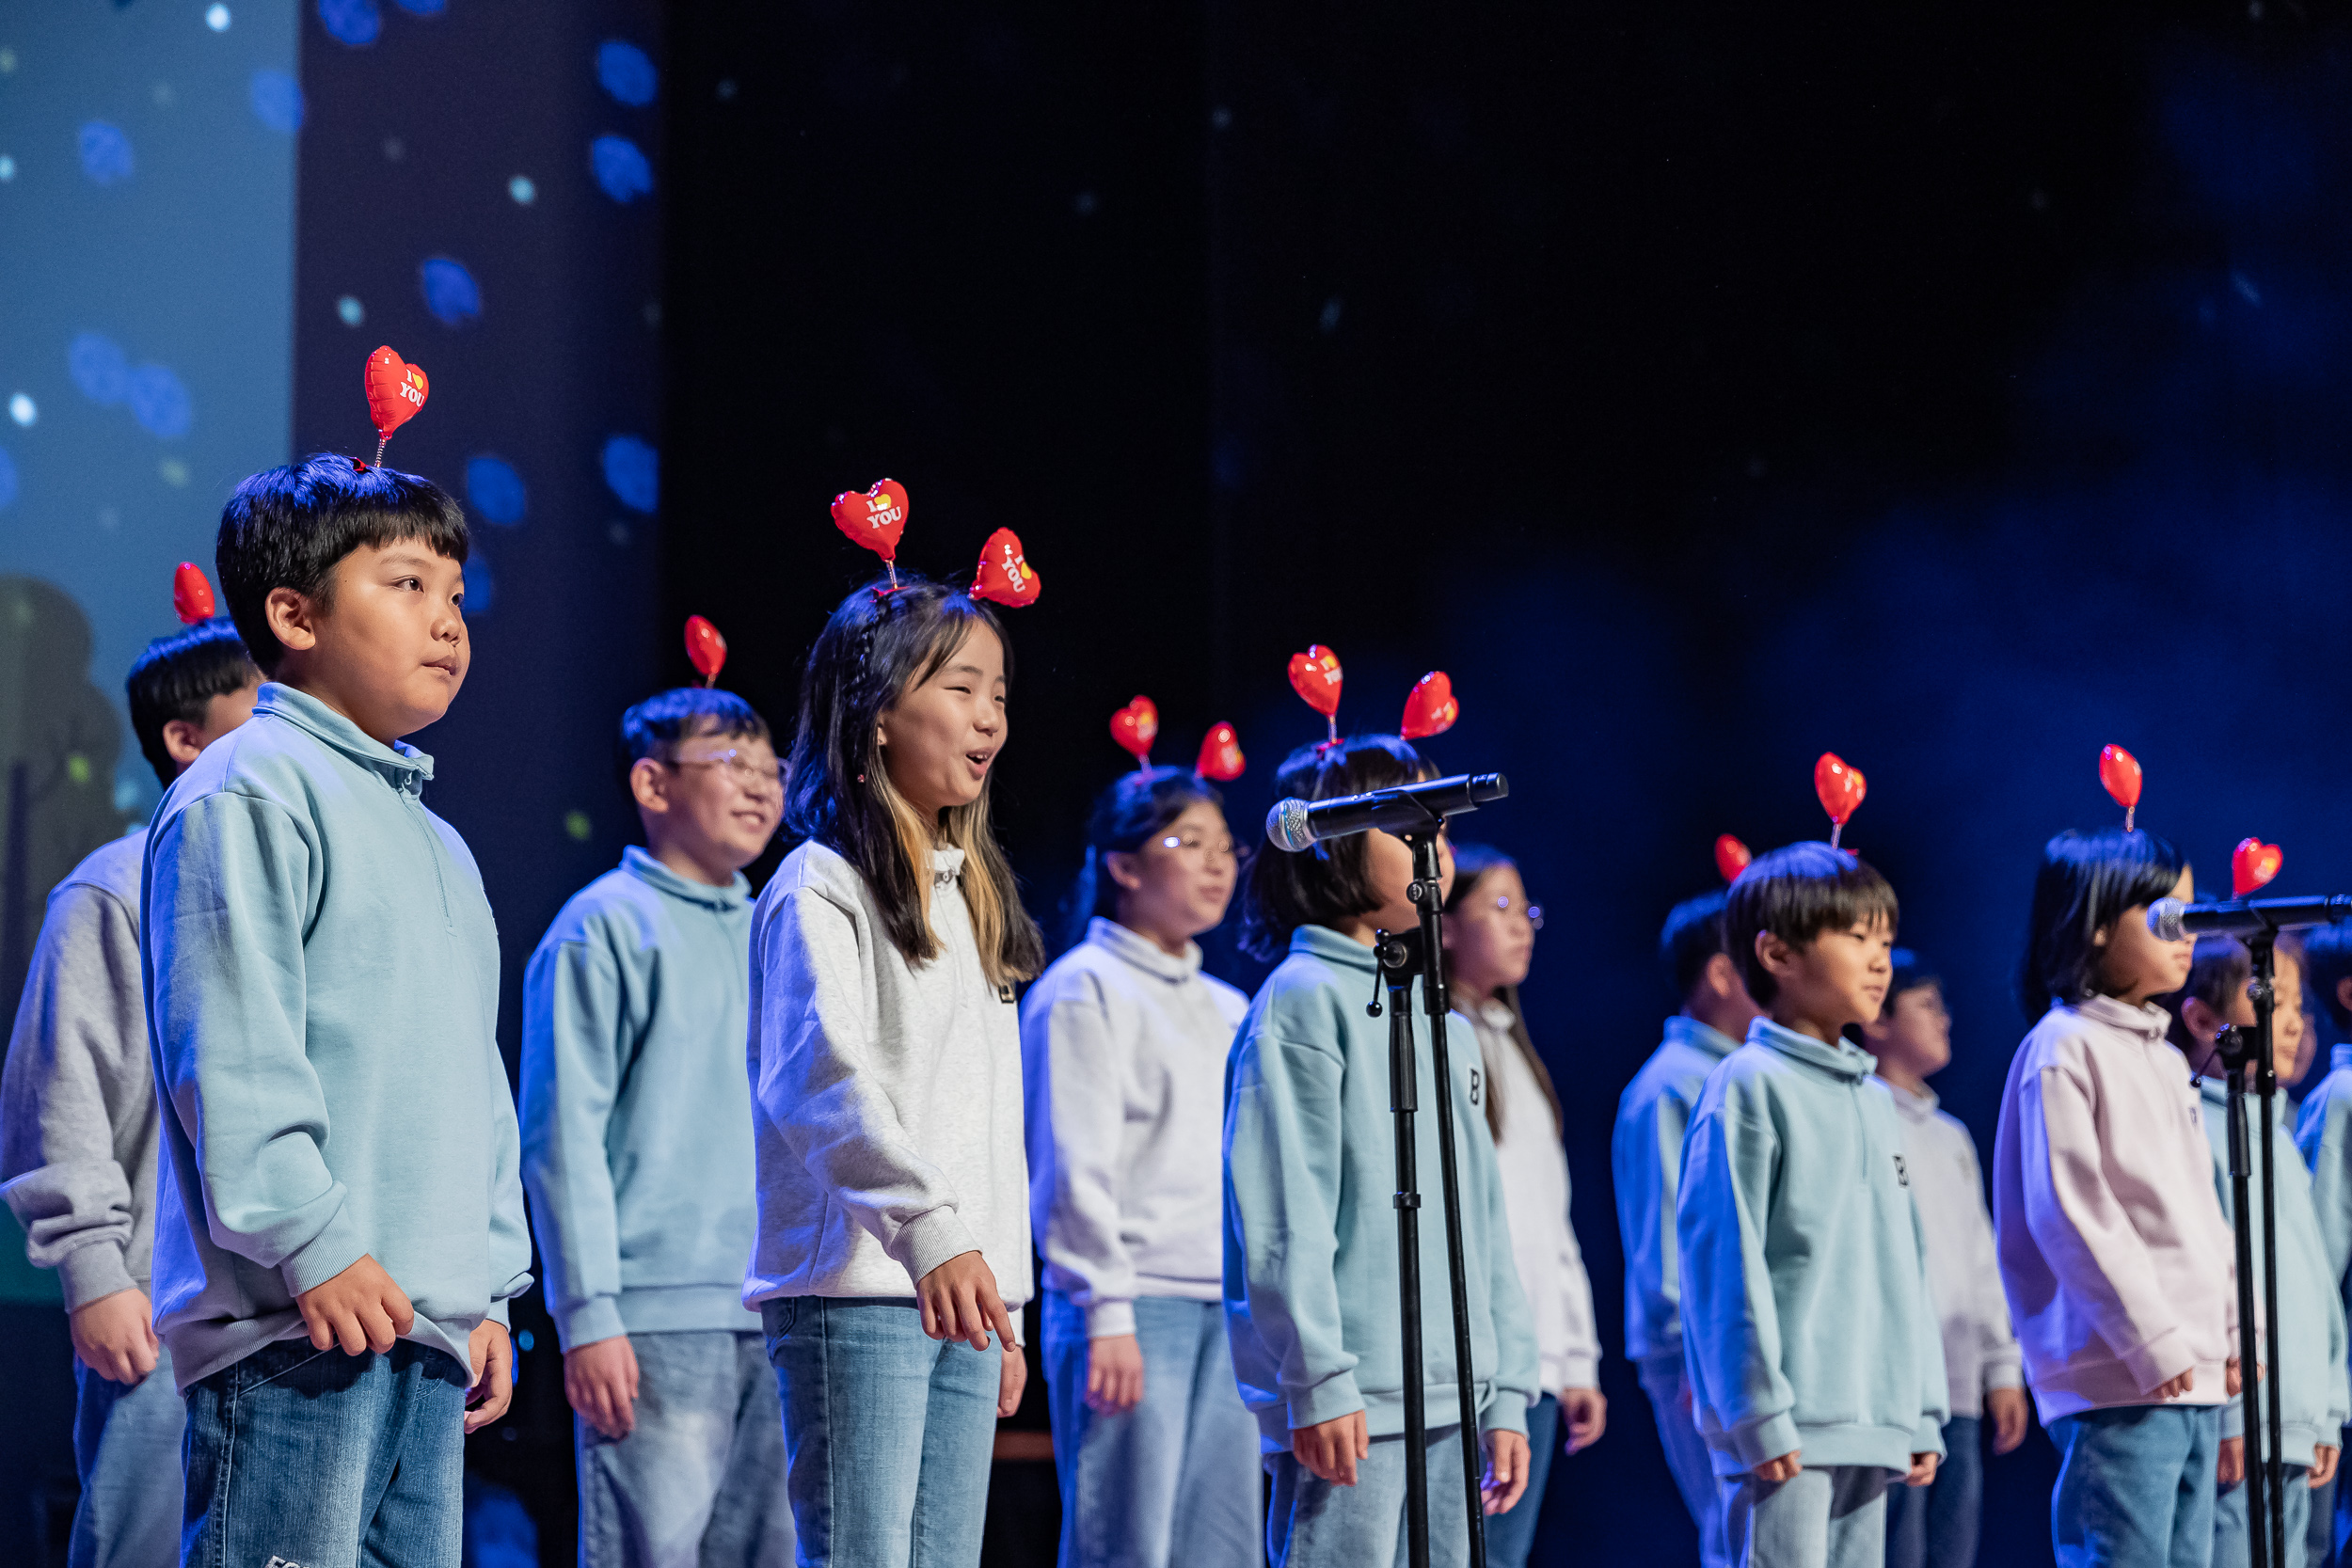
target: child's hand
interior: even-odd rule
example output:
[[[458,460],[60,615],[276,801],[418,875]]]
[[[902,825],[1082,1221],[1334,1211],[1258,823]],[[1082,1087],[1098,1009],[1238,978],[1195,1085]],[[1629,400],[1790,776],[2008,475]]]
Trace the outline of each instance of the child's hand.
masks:
[[[1780,1482],[1792,1480],[1802,1472],[1801,1450],[1792,1450],[1788,1453],[1755,1466],[1752,1472],[1758,1481],[1768,1482]]]
[[[1358,1482],[1358,1462],[1369,1456],[1368,1424],[1364,1412],[1359,1412],[1292,1431],[1294,1456],[1320,1480],[1333,1484],[1352,1486]]]
[[[1005,1343],[1011,1344],[1017,1336],[999,1294],[994,1277],[981,1252],[975,1250],[953,1257],[923,1276],[917,1286],[924,1333],[937,1340],[964,1339],[977,1352],[991,1348],[989,1329],[993,1325]]]
[[[1912,1453],[1910,1465],[1905,1483],[1912,1487],[1925,1487],[1932,1484],[1939,1465],[1940,1456],[1931,1451]]]
[[[1598,1388],[1565,1388],[1556,1396],[1567,1427],[1564,1451],[1572,1455],[1597,1443],[1605,1433],[1607,1402]]]
[[[1027,1371],[1025,1355],[1022,1348],[1008,1338],[1003,1341],[999,1401],[997,1410],[999,1417],[1008,1418],[1017,1413],[1025,1388]]]
[[[2194,1372],[2192,1369],[2183,1372],[2160,1385],[2152,1393],[2152,1401],[2163,1402],[2192,1391],[2194,1387]],[[2233,1360],[2230,1365],[2231,1393],[2236,1392],[2236,1364]]]
[[[2222,1438],[2217,1462],[2216,1478],[2217,1487],[2226,1488],[2240,1484],[2245,1479],[2246,1468],[2244,1441],[2242,1437]]]
[[[363,1257],[326,1281],[297,1295],[296,1303],[314,1347],[322,1351],[340,1346],[345,1354],[355,1356],[371,1350],[383,1354],[414,1327],[414,1310],[408,1298],[371,1254]]]
[[[469,1355],[472,1365],[473,1382],[469,1389],[464,1429],[469,1435],[505,1416],[512,1398],[513,1350],[507,1327],[486,1318],[474,1328],[469,1338]]]
[[[2021,1387],[2010,1386],[1986,1390],[1985,1412],[1993,1419],[1994,1430],[1993,1451],[1997,1455],[2009,1454],[2022,1445],[2027,1431],[2029,1410],[2026,1393]]]
[[[1143,1394],[1145,1370],[1136,1336],[1131,1334],[1090,1338],[1085,1403],[1099,1415],[1121,1415],[1138,1403]]]
[[[2325,1487],[2335,1478],[2340,1453],[2339,1447],[2315,1444],[2313,1462],[2307,1476],[2307,1485],[2314,1489]]]
[[[625,1334],[574,1348],[564,1354],[566,1402],[607,1439],[617,1440],[631,1434],[634,1426],[633,1404],[639,1394],[640,1371],[631,1342]]]
[[[1530,1466],[1530,1446],[1524,1433],[1498,1429],[1484,1433],[1488,1459],[1487,1470],[1481,1485],[1485,1513],[1489,1516],[1506,1512],[1518,1503],[1528,1484]]]
[[[70,1318],[70,1335],[75,1353],[85,1365],[103,1378],[120,1384],[135,1386],[156,1369],[159,1342],[151,1325],[151,1306],[146,1294],[134,1288],[109,1293],[74,1309]]]

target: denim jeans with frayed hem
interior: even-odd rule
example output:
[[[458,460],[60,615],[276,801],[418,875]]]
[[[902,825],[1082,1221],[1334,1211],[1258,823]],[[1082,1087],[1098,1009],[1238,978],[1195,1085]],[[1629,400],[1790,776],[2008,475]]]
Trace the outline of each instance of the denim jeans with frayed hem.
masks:
[[[73,1518],[68,1561],[71,1568],[163,1568],[179,1562],[183,1502],[180,1474],[186,1406],[176,1387],[168,1348],[160,1348],[157,1368],[136,1386],[125,1386],[105,1379],[75,1358],[73,1369],[77,1392],[73,1444],[81,1495]]]
[[[1359,1462],[1357,1484],[1345,1487],[1320,1480],[1288,1450],[1265,1455],[1263,1464],[1273,1481],[1267,1522],[1269,1559],[1274,1568],[1403,1568],[1408,1561],[1406,1529],[1406,1446],[1402,1434],[1371,1439],[1369,1457]],[[1431,1568],[1462,1568],[1469,1560],[1469,1540],[1459,1427],[1452,1424],[1424,1433]]]
[[[445,1352],[403,1339],[387,1354],[318,1351],[305,1338],[273,1342],[191,1386],[186,1394],[184,1564],[189,1568],[236,1568],[278,1560],[308,1568],[358,1568],[361,1562],[414,1568],[458,1568],[462,1550],[463,1422],[470,1371]]]
[[[649,1333],[629,1336],[640,1374],[633,1430],[621,1439],[607,1438],[587,1421],[575,1416],[582,1568],[792,1568],[794,1541],[776,1381],[760,1333],[713,1330]]]
[[[1048,1291],[1042,1301],[1042,1349],[1063,1514],[1059,1568],[1167,1568],[1180,1539],[1184,1568],[1258,1568],[1262,1560],[1258,1424],[1239,1395],[1220,1302],[1148,1296],[1134,1302],[1136,1335],[1145,1366],[1142,1400],[1123,1415],[1100,1416],[1085,1402],[1090,1346],[1084,1311],[1059,1291]]]
[[[2217,1405],[2124,1405],[2056,1418],[2045,1426],[2060,1455],[2060,1473],[2051,1502],[2054,1548],[2058,1568],[2209,1568],[2213,1561],[2216,1484],[2221,1414]]]
[[[1983,1478],[1980,1418],[1956,1417],[1943,1424],[1942,1433],[1947,1451],[1931,1486],[1914,1488],[1898,1481],[1890,1486],[1887,1506],[1886,1568],[1974,1568],[1981,1525]]]
[[[807,1568],[977,1568],[981,1547],[1002,1365],[999,1347],[977,1353],[965,1341],[937,1342],[925,1335],[914,1298],[772,1298],[762,1304],[767,1353],[777,1377],[800,1560]]]

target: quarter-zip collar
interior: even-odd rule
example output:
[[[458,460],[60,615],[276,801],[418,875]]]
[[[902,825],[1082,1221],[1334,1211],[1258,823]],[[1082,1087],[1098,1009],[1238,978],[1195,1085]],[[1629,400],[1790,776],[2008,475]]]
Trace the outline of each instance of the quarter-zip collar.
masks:
[[[1771,1048],[1788,1057],[1837,1078],[1857,1082],[1875,1071],[1876,1058],[1842,1040],[1831,1045],[1779,1024],[1764,1015],[1751,1022],[1747,1043]]]
[[[1367,973],[1375,972],[1378,967],[1375,949],[1327,927],[1317,925],[1307,925],[1295,928],[1288,949],[1292,954],[1305,954],[1336,965]]]
[[[1098,916],[1089,921],[1086,941],[1110,952],[1138,969],[1170,983],[1187,982],[1200,973],[1202,952],[1196,942],[1187,942],[1184,955],[1171,955],[1154,942],[1112,920]]]
[[[660,862],[649,850],[632,845],[625,849],[621,868],[667,895],[711,909],[722,911],[748,909],[750,902],[750,885],[746,877],[739,871],[729,884],[719,886],[704,883],[681,875]]]
[[[2331,1069],[2340,1069],[2352,1068],[2352,1044],[2339,1044],[2332,1048],[2330,1057]]]
[[[2140,1036],[2151,1045],[2163,1042],[2169,1027],[2170,1016],[2161,1007],[2150,1002],[2133,1006],[2109,996],[2094,996],[2074,1006],[2075,1011],[2080,1015]]]
[[[350,720],[312,695],[274,680],[261,686],[254,712],[288,721],[381,776],[396,789],[413,797],[421,795],[422,785],[433,777],[434,758],[402,740],[388,747],[364,732]]]
[[[1665,1020],[1663,1038],[1669,1044],[1682,1044],[1700,1051],[1719,1060],[1729,1055],[1741,1042],[1686,1014],[1676,1014]]]

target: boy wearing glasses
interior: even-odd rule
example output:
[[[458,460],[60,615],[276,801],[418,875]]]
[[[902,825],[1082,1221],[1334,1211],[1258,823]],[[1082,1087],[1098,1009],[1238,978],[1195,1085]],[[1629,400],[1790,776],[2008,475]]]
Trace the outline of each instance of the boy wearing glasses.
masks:
[[[575,1420],[582,1563],[597,1568],[676,1563],[785,1568],[794,1553],[776,1383],[766,1362],[758,1316],[741,1306],[741,1275],[756,1232],[753,1126],[744,1060],[752,893],[741,870],[765,849],[782,816],[781,776],[767,724],[739,696],[690,687],[660,693],[626,712],[620,724],[620,773],[647,841],[566,903],[535,950],[526,974],[521,1085],[523,1172]]]

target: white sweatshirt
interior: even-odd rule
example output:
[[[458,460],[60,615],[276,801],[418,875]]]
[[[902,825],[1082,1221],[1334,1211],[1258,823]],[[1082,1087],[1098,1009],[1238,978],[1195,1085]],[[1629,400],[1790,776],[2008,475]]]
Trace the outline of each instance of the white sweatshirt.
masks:
[[[2171,1402],[2205,1406],[2225,1401],[2225,1365],[2235,1354],[2234,1243],[2214,1194],[2200,1101],[2184,1058],[2165,1038],[2169,1018],[2161,1008],[2099,997],[2076,1006],[2057,1005],[2034,1026],[2014,1056],[2004,1094],[1996,1144],[1994,1197],[2000,1273],[2042,1420],[2090,1409],[2151,1403],[2153,1389],[2184,1371],[2194,1371],[2194,1388]]]
[[[1570,1218],[1571,1190],[1565,1150],[1543,1088],[1510,1031],[1514,1015],[1498,1002],[1464,1010],[1476,1031],[1486,1075],[1500,1090],[1502,1124],[1496,1153],[1511,1231],[1514,1260],[1530,1307],[1538,1352],[1542,1391],[1555,1395],[1566,1388],[1597,1387],[1599,1352],[1591,1288]]]
[[[1053,964],[1024,998],[1021,1033],[1027,1111],[1031,1220],[1044,1262],[1044,1282],[1086,1311],[1089,1338],[1135,1333],[1134,1301],[1141,1295],[1213,1302],[1222,1298],[1222,1085],[1228,1056],[1248,1001],[1240,990],[1202,973],[1197,943],[1180,958],[1112,920],[1096,918],[1083,942]]]
[[[1888,1082],[1903,1134],[1908,1181],[1924,1240],[1930,1296],[1939,1319],[1952,1417],[1980,1418],[1986,1390],[2023,1385],[2022,1361],[2002,1290],[1994,1234],[1973,1137],[1963,1122],[1938,1109],[1938,1098],[1931,1090],[1917,1094]]]
[[[750,1067],[756,1147],[759,1227],[742,1295],[746,1306],[786,1295],[912,1298],[917,1279],[951,1258],[977,1248],[993,1273],[1002,1301],[1016,1313],[1032,1294],[1017,1014],[1009,989],[1000,993],[984,976],[961,884],[962,851],[934,849],[930,921],[943,950],[932,963],[911,969],[890,942],[862,875],[840,855],[812,841],[788,855],[756,904],[752,931]]]

